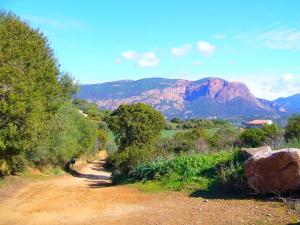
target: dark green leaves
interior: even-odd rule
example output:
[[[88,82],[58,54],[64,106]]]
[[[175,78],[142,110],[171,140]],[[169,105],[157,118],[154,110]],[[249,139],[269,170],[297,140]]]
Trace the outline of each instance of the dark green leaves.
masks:
[[[115,135],[121,150],[125,149],[126,147],[133,146],[143,147],[151,143],[154,139],[158,137],[165,126],[165,120],[162,114],[154,109],[150,106],[142,103],[136,103],[138,104],[127,105],[123,105],[119,106],[117,110],[115,110],[107,120],[108,125]]]

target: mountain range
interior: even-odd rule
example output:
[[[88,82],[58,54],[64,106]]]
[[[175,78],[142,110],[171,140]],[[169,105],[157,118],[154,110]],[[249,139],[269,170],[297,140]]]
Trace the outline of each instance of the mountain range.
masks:
[[[234,117],[272,117],[296,113],[300,113],[300,94],[295,95],[287,98],[280,98],[273,101],[257,98],[254,95],[244,83],[236,81],[232,82],[219,78],[209,77],[194,81],[179,79],[149,78],[134,81],[132,80],[123,80],[98,84],[80,85],[80,92],[74,97],[84,99],[88,101],[96,103],[101,109],[115,109],[121,104],[127,104],[139,102],[143,102],[151,105],[155,108],[163,113],[169,118],[175,117],[188,118],[211,117],[225,118]]]

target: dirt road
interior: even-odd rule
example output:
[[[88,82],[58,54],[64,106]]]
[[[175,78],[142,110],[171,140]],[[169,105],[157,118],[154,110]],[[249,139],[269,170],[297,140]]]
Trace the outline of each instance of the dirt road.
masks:
[[[104,171],[102,167],[104,161],[96,161],[85,166],[75,176],[67,175],[43,181],[35,182],[25,186],[9,198],[0,203],[0,225],[100,225],[129,224],[127,225],[154,224],[245,224],[288,224],[296,220],[297,216],[279,203],[261,202],[253,200],[224,200],[212,199],[205,201],[201,198],[188,197],[185,193],[171,193],[147,194],[139,192],[136,188],[125,186],[111,186],[110,173]]]

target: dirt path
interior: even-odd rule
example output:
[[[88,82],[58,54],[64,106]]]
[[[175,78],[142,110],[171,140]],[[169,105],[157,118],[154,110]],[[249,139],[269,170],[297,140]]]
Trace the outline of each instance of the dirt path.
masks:
[[[80,170],[76,176],[67,175],[48,180],[31,183],[20,190],[11,197],[0,203],[0,225],[72,225],[76,224],[89,225],[103,225],[126,224],[130,225],[151,224],[257,224],[288,224],[297,218],[293,213],[278,203],[262,202],[251,200],[210,200],[207,202],[200,198],[193,198],[181,193],[142,194],[135,188],[124,186],[111,186],[110,173],[104,171],[102,167],[104,161],[95,161],[94,163],[90,163]]]

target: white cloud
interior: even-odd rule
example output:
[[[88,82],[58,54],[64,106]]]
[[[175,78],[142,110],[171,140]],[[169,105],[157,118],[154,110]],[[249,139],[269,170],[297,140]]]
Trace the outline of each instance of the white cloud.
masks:
[[[121,55],[125,60],[134,60],[136,59],[138,54],[136,52],[129,50],[122,52]]]
[[[300,92],[300,76],[288,73],[282,75],[262,74],[253,75],[241,78],[239,79],[247,85],[255,96],[261,98],[272,100],[276,99],[280,97],[287,97]]]
[[[180,47],[175,47],[171,48],[171,52],[172,54],[173,55],[178,58],[185,56],[191,49],[193,47],[189,44],[186,44]]]
[[[208,42],[204,41],[199,41],[197,44],[197,46],[199,53],[203,55],[205,57],[209,57],[213,55],[215,51],[216,47]]]
[[[156,67],[158,66],[160,62],[155,53],[153,52],[144,52],[146,53],[142,53],[137,61],[137,65],[140,67]]]
[[[291,74],[288,73],[284,74],[282,76],[283,81],[289,81],[293,79],[295,77]]]
[[[276,27],[268,28],[270,29],[252,31],[245,33],[239,34],[234,37],[236,39],[242,41],[247,44],[250,45],[258,47],[264,46],[273,49],[280,49],[289,50],[291,49],[296,50],[300,50],[300,28],[297,26],[282,26],[276,25]]]
[[[156,67],[161,63],[154,52],[145,52],[141,53],[129,50],[121,53],[122,58],[123,58],[128,61],[134,61],[138,67]]]

